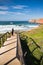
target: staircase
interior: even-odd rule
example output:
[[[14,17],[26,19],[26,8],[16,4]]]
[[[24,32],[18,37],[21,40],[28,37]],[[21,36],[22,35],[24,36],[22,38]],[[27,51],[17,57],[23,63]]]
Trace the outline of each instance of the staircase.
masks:
[[[17,53],[17,34],[15,34],[9,38],[7,38],[7,39],[4,43],[3,45],[0,49],[0,65],[21,65],[19,60],[18,59],[16,55]]]

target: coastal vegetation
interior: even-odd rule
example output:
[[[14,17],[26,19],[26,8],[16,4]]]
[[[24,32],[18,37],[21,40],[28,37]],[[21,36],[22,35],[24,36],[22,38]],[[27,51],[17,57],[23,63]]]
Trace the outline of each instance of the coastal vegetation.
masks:
[[[32,31],[24,32],[20,33],[20,35],[21,45],[23,50],[24,58],[26,65],[43,65],[43,25],[40,25],[38,28],[34,29],[30,30]]]
[[[2,47],[4,43],[7,39],[8,38],[11,36],[11,31],[10,33],[8,32],[7,32],[3,34],[0,34],[0,47]]]

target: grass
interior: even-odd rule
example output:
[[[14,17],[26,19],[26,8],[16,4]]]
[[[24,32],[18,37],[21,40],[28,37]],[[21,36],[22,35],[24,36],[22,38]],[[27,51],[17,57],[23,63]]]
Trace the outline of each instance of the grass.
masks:
[[[25,53],[26,51],[27,53],[28,54],[24,57],[26,64],[27,65],[43,65],[43,58],[42,60],[43,54],[43,25],[40,25],[39,27],[30,31],[26,32],[24,32],[20,33],[21,43],[24,55]],[[30,39],[31,38],[33,39]]]
[[[37,43],[39,45],[42,47],[43,47],[43,25],[39,25],[41,26],[37,28],[27,32],[22,32],[21,34],[25,35],[34,39]]]
[[[40,60],[40,59],[42,55],[41,51],[40,50],[35,44],[31,44],[29,47],[29,49],[32,53],[35,58],[39,60]]]

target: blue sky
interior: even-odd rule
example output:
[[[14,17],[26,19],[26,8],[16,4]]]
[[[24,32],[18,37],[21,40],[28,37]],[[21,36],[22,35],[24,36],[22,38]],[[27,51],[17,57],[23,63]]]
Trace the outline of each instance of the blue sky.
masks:
[[[36,19],[43,18],[43,0],[0,0],[0,21],[26,21],[30,19]]]

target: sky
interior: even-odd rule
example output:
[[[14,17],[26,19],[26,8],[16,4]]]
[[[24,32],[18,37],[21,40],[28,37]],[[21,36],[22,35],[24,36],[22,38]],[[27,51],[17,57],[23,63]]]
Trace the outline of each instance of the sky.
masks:
[[[0,0],[0,21],[28,21],[30,19],[36,19],[43,18],[43,0]]]

